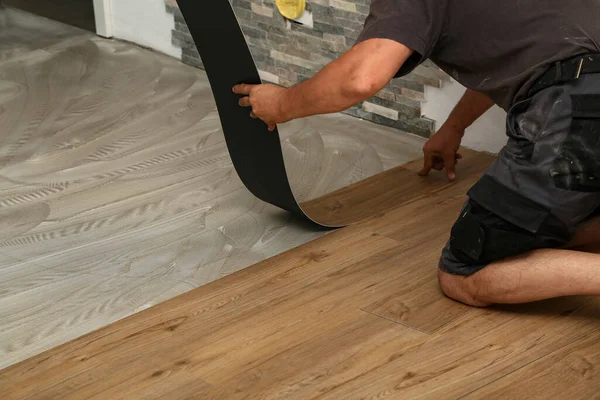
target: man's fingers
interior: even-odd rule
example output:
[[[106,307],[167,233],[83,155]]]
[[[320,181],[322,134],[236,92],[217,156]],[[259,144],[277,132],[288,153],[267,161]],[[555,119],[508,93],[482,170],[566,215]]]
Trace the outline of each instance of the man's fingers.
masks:
[[[242,97],[238,102],[240,106],[245,107],[249,107],[251,106],[250,102],[250,98],[247,96],[246,97]]]
[[[267,123],[268,127],[269,132],[270,131],[274,131],[276,127],[276,124],[271,123]]]
[[[250,94],[251,89],[257,85],[242,84],[238,84],[233,87],[233,92],[237,94],[246,95]]]
[[[437,171],[440,171],[444,169],[444,160],[441,158],[437,156],[436,155],[433,159],[433,166],[432,168]]]
[[[250,117],[254,119],[257,119],[258,118],[255,113],[251,111],[250,113]]]
[[[423,169],[417,174],[421,176],[426,176],[431,170],[433,166],[433,157],[431,154],[425,153]]]
[[[449,152],[444,154],[444,162],[446,169],[447,175],[450,180],[454,180],[456,177],[455,169],[456,159],[456,154],[453,152]]]

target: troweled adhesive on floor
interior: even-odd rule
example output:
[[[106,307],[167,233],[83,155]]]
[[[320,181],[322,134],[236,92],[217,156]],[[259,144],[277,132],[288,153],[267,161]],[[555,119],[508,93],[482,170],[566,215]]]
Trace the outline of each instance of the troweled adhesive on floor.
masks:
[[[116,41],[102,39],[84,31],[13,10],[0,9],[0,369],[117,320],[323,235],[278,209],[257,200],[242,186],[230,162],[209,85],[203,72],[168,57]],[[286,163],[298,198],[304,201],[356,182],[419,156],[422,140],[340,114],[293,122],[281,128]]]

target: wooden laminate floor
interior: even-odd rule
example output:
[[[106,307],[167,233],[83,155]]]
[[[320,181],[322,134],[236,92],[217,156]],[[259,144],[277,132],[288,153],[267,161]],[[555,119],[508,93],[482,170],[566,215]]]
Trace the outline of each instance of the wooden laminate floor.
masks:
[[[170,399],[336,399],[598,399],[600,386],[600,299],[589,297],[562,298],[527,305],[476,309],[446,299],[436,287],[436,261],[468,188],[492,160],[489,156],[466,151],[459,182],[451,186],[438,176],[426,180],[413,177],[419,165],[414,163],[385,172],[382,179],[370,179],[373,185],[395,179],[403,200],[389,202],[389,210],[182,295],[0,372],[0,396],[5,399]],[[340,206],[351,214],[358,206],[349,200]],[[365,186],[358,183],[343,192],[361,191]]]
[[[255,199],[242,185],[231,164],[208,82],[203,72],[161,55],[127,44],[98,38],[81,30],[14,10],[0,9],[0,368],[6,367],[140,311],[324,235],[278,209]],[[419,156],[423,140],[343,115],[333,115],[294,122],[282,127],[283,147],[297,197],[307,201],[395,167]]]

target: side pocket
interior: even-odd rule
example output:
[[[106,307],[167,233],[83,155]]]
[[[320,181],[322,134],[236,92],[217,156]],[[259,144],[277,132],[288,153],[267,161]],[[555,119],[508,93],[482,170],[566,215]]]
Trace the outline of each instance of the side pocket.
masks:
[[[572,95],[572,122],[568,136],[560,148],[559,153],[550,171],[553,180],[556,187],[566,190],[581,192],[600,192],[600,95]]]
[[[505,148],[507,152],[520,159],[530,160],[533,154],[535,145],[521,133],[517,121],[517,117],[527,109],[531,102],[531,98],[517,103],[508,111],[506,122],[506,130],[508,138],[508,141]]]
[[[550,214],[548,209],[527,198],[503,185],[490,176],[486,175],[468,192],[469,201],[451,231],[450,249],[456,258],[467,264],[475,264],[488,263],[537,248],[540,244],[540,235]]]

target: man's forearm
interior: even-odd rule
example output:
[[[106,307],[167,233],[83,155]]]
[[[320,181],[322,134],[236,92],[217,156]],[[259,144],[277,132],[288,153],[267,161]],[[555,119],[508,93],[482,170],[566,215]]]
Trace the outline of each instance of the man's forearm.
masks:
[[[473,124],[478,119],[494,105],[494,102],[487,96],[479,92],[468,89],[457,104],[445,123],[444,124],[457,130],[463,131]]]
[[[284,115],[289,119],[295,119],[320,114],[325,114],[339,112],[345,110],[369,97],[377,91],[374,87],[374,93],[369,93],[368,88],[362,89],[356,87],[352,87],[345,77],[348,77],[348,72],[346,66],[338,60],[327,66],[310,79],[290,88],[282,100],[282,107]]]
[[[346,109],[372,96],[384,87],[392,78],[413,51],[397,43],[386,40],[371,40],[358,45],[342,56],[325,67],[312,78],[287,90],[281,101],[281,112],[289,119],[301,118],[312,115],[338,112]]]

